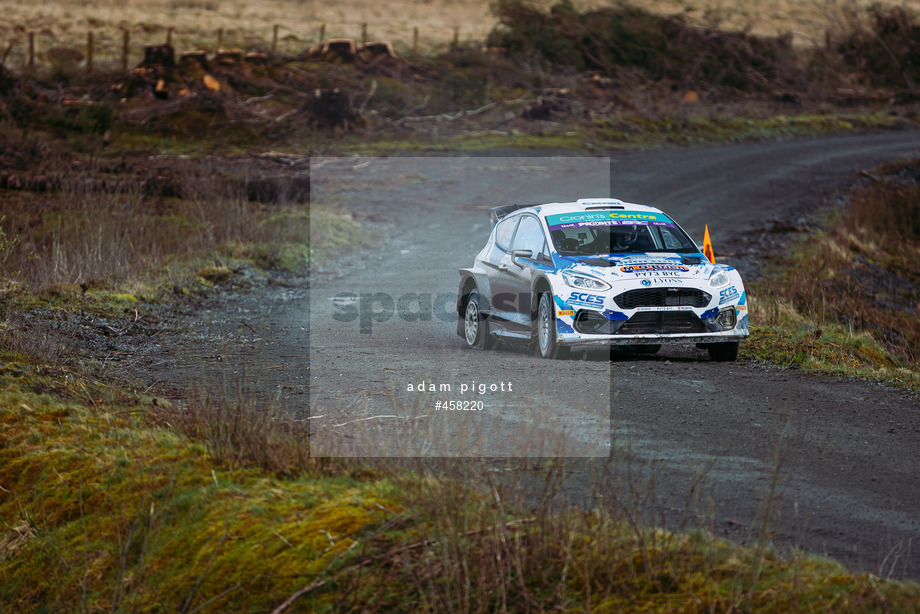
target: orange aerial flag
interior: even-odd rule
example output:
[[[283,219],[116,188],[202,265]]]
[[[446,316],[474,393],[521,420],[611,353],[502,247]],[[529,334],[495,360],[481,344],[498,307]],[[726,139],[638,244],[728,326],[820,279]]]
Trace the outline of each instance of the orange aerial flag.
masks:
[[[708,258],[711,263],[715,264],[715,259],[711,241],[709,232],[707,224],[705,227],[703,245],[703,251],[704,255]]]

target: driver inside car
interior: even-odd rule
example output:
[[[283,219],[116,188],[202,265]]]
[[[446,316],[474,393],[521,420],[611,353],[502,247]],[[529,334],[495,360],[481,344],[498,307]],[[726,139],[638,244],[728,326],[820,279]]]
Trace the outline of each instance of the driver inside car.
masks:
[[[612,251],[617,251],[628,252],[633,251],[638,248],[638,230],[636,226],[632,225],[626,225],[611,228],[611,241]]]

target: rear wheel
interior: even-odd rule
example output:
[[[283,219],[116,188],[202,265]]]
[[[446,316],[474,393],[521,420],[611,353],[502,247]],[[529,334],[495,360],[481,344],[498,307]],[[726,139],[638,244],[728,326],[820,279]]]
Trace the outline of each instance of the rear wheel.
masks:
[[[727,342],[725,343],[718,343],[709,345],[707,348],[711,361],[718,362],[731,362],[737,359],[739,348],[739,342]]]
[[[468,296],[465,308],[464,325],[464,338],[468,346],[477,349],[488,349],[492,347],[492,342],[488,322],[482,312],[482,302],[477,290],[472,290]]]
[[[536,321],[536,330],[537,347],[542,357],[550,359],[559,357],[563,352],[563,348],[558,344],[556,336],[556,321],[551,293],[545,292],[540,295]]]

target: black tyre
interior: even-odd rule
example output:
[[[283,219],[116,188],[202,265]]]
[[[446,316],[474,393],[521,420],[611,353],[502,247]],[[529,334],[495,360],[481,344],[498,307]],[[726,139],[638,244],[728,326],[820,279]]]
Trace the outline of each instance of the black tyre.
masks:
[[[468,296],[465,307],[464,324],[464,338],[468,346],[477,349],[490,349],[493,344],[489,330],[488,322],[485,316],[482,312],[482,301],[477,290],[472,290]]]
[[[727,342],[725,343],[719,343],[708,345],[707,349],[710,357],[710,360],[716,362],[731,362],[737,359],[739,348],[739,342]]]
[[[553,300],[551,293],[545,292],[540,295],[535,323],[536,329],[535,333],[537,349],[542,357],[547,359],[560,358],[567,353],[557,342],[556,333],[556,320]]]

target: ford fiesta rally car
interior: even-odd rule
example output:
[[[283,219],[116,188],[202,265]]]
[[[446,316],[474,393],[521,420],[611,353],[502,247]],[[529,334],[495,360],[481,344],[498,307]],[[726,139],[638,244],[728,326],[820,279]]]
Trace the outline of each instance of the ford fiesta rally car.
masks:
[[[746,293],[739,273],[731,266],[711,263],[682,228],[660,209],[611,199],[581,199],[576,202],[503,206],[490,209],[491,236],[471,267],[460,269],[457,334],[472,348],[491,348],[496,337],[522,339],[533,343],[544,358],[554,358],[567,349],[617,345],[631,346],[637,352],[654,353],[664,344],[693,344],[708,350],[712,361],[731,361],[737,359],[739,341],[749,336]]]

